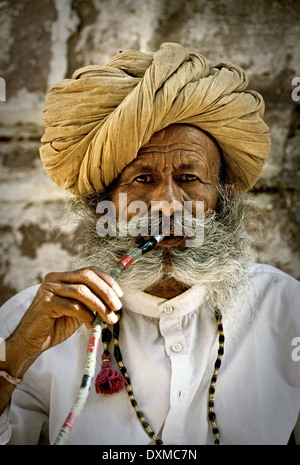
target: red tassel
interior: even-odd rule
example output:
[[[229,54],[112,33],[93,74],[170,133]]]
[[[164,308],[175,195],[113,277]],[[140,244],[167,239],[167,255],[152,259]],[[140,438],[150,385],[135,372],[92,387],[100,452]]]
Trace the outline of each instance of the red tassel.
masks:
[[[98,375],[95,382],[95,387],[97,394],[112,394],[120,392],[122,389],[124,384],[127,384],[127,380],[123,376],[113,369],[111,363],[110,364],[111,355],[102,354],[102,358],[103,362],[101,366],[101,370]]]

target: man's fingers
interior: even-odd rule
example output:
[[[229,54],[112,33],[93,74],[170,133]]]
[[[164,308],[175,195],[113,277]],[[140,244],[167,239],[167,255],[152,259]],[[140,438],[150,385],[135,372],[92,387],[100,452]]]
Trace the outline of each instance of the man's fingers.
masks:
[[[104,281],[108,286],[112,288],[118,297],[123,297],[123,292],[116,280],[102,270],[94,266],[90,266],[92,267],[84,268],[79,270],[66,272],[51,272],[45,275],[44,280],[46,282],[57,282],[82,283],[98,286],[100,281],[98,280]]]
[[[78,301],[73,299],[68,299],[55,295],[53,298],[53,302],[58,313],[58,317],[64,316],[72,317],[78,319],[82,323],[86,325],[88,329],[92,328],[93,321],[94,319],[94,315],[89,309],[85,307],[85,305]]]
[[[98,268],[96,266],[84,269],[62,273],[50,273],[44,278],[44,282],[55,283],[71,283],[79,286],[83,285],[90,289],[97,297],[101,299],[106,306],[111,310],[116,311],[121,309],[122,304],[119,298],[123,295],[121,288],[113,278]],[[87,289],[78,287],[78,292],[84,296],[89,295]]]
[[[123,296],[123,292],[116,280],[102,270],[96,267],[91,267],[90,269],[93,271],[109,285],[115,292],[119,298]]]
[[[24,325],[26,321],[27,326],[34,327],[35,322],[38,326],[38,317],[42,318],[45,317],[53,319],[59,319],[62,317],[70,317],[75,318],[81,323],[85,323],[90,330],[94,319],[94,313],[87,308],[83,303],[75,299],[62,297],[55,293],[49,288],[41,285],[29,309],[25,314],[22,320]],[[45,323],[37,332],[36,337],[38,338],[45,328]],[[34,316],[32,318],[32,311]]]
[[[110,298],[106,298],[110,305],[108,305],[95,294],[94,294],[89,287],[84,284],[53,283],[44,283],[44,288],[47,292],[59,297],[64,298],[66,308],[73,307],[75,302],[77,302],[80,308],[84,308],[93,315],[96,313],[108,323],[113,324],[117,322],[118,318],[114,312],[121,308],[121,303],[114,302]]]

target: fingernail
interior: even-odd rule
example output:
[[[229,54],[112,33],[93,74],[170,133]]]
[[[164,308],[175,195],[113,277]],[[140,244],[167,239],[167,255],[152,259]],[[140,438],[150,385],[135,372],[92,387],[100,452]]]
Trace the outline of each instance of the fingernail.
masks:
[[[123,297],[123,292],[119,286],[114,286],[113,288],[116,293],[118,297]]]
[[[111,313],[108,317],[111,323],[113,324],[117,323],[118,319],[117,315],[115,313]]]
[[[121,301],[117,298],[113,298],[112,300],[112,304],[115,310],[120,310],[122,306],[122,305]]]

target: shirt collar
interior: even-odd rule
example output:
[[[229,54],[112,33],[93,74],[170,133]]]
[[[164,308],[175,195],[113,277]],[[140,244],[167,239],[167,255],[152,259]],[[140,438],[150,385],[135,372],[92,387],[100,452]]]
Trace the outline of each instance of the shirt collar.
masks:
[[[154,318],[159,318],[168,312],[177,316],[181,316],[194,311],[206,302],[207,298],[207,292],[205,286],[201,285],[195,285],[174,298],[166,299],[154,296],[142,291],[138,291],[128,294],[124,294],[123,301],[123,305],[124,311],[129,310],[133,312]]]

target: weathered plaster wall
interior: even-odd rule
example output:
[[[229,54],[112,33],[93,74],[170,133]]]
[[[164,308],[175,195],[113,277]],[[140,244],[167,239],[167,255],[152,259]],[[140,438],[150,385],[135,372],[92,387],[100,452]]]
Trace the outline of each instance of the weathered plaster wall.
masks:
[[[250,86],[261,92],[266,100],[266,120],[271,127],[273,146],[261,179],[253,191],[263,217],[262,222],[263,232],[254,252],[257,260],[274,265],[300,279],[299,255],[300,203],[299,193],[300,103],[292,99],[293,78],[300,75],[300,1],[256,0],[245,2],[234,0],[49,0],[0,0],[0,75],[6,81],[6,101],[0,101],[0,226],[1,236],[0,285],[1,303],[22,288],[38,283],[43,275],[50,270],[65,270],[68,266],[69,259],[74,253],[74,239],[77,233],[66,217],[64,206],[68,195],[54,184],[43,171],[39,157],[40,138],[42,134],[42,107],[45,93],[50,86],[65,77],[69,77],[76,68],[93,63],[103,64],[120,50],[132,48],[144,50],[155,50],[161,42],[175,41],[206,56],[212,64],[224,60],[235,62],[246,69],[250,77]]]

